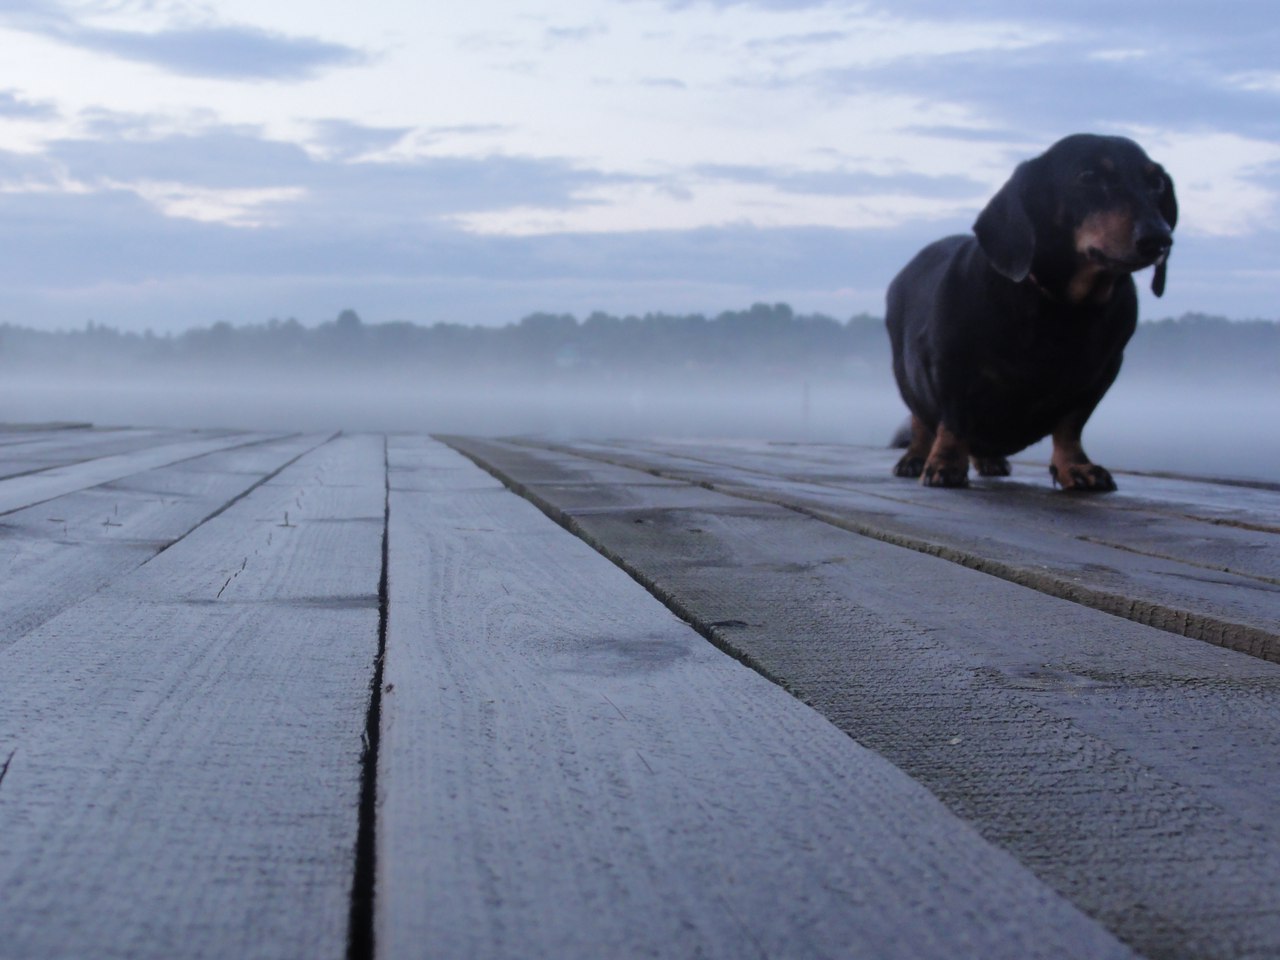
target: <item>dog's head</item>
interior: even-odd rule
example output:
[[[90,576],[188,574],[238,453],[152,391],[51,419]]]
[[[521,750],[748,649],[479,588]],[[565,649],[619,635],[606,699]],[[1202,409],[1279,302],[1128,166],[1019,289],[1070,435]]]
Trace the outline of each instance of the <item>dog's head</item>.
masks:
[[[981,213],[973,227],[979,243],[997,271],[1019,283],[1035,270],[1058,278],[1116,276],[1155,266],[1151,288],[1157,296],[1163,294],[1173,229],[1177,221],[1177,203],[1172,180],[1136,143],[1125,138],[1077,134],[1060,140],[1040,156],[1022,163]]]

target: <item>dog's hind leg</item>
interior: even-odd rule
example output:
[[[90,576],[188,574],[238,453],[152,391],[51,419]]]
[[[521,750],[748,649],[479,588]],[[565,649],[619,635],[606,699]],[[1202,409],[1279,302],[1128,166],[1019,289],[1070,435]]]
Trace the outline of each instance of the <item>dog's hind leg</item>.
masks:
[[[974,469],[980,476],[989,477],[1002,477],[1010,475],[1011,469],[1009,461],[1003,457],[988,457],[972,456],[971,461]]]
[[[912,423],[914,418],[909,416],[895,431],[889,443],[889,448],[897,448],[904,449],[909,446],[912,438]]]
[[[926,460],[935,442],[935,432],[913,414],[910,421],[910,436],[906,451],[896,464],[893,471],[896,477],[913,478],[920,477],[924,469]]]
[[[925,462],[921,479],[922,485],[940,487],[963,487],[968,485],[969,453],[968,442],[961,439],[951,432],[945,424],[939,423],[933,445]]]

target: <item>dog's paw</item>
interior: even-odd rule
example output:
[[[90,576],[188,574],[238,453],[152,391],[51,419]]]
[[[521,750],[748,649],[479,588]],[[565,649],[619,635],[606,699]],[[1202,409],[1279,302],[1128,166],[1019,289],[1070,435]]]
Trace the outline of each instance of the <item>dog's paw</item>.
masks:
[[[904,478],[915,478],[921,476],[924,469],[925,461],[923,457],[909,453],[900,458],[893,469],[894,476]]]
[[[977,473],[984,477],[1004,477],[1010,475],[1011,469],[1009,461],[1003,457],[972,457],[972,463]]]
[[[1050,465],[1050,472],[1055,485],[1061,486],[1063,490],[1074,492],[1111,492],[1117,489],[1114,479],[1106,469],[1096,464],[1087,463],[1073,464],[1060,471],[1057,465]]]
[[[955,488],[968,486],[968,459],[958,460],[929,459],[924,465],[921,481],[923,485],[933,487],[948,487]]]

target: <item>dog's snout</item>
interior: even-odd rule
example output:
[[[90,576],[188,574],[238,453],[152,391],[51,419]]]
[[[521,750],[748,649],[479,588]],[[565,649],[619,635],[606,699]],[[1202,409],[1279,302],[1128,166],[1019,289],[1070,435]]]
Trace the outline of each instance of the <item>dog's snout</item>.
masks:
[[[1173,240],[1170,230],[1162,224],[1157,227],[1153,226],[1142,231],[1135,239],[1135,246],[1140,256],[1153,261],[1167,254],[1171,248]]]

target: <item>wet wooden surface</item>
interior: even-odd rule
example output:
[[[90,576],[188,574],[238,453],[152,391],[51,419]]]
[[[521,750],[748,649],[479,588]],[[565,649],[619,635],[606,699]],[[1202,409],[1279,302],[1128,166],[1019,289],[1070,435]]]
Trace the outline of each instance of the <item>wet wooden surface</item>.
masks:
[[[1086,499],[1052,491],[1040,467],[963,491],[931,491],[888,476],[891,452],[829,445],[650,441],[584,442],[49,427],[0,432],[0,957],[597,956],[977,957],[1149,956],[1237,958],[1280,955],[1280,831],[1273,813],[1280,777],[1280,581],[1280,492],[1268,486],[1117,474],[1121,493]]]

